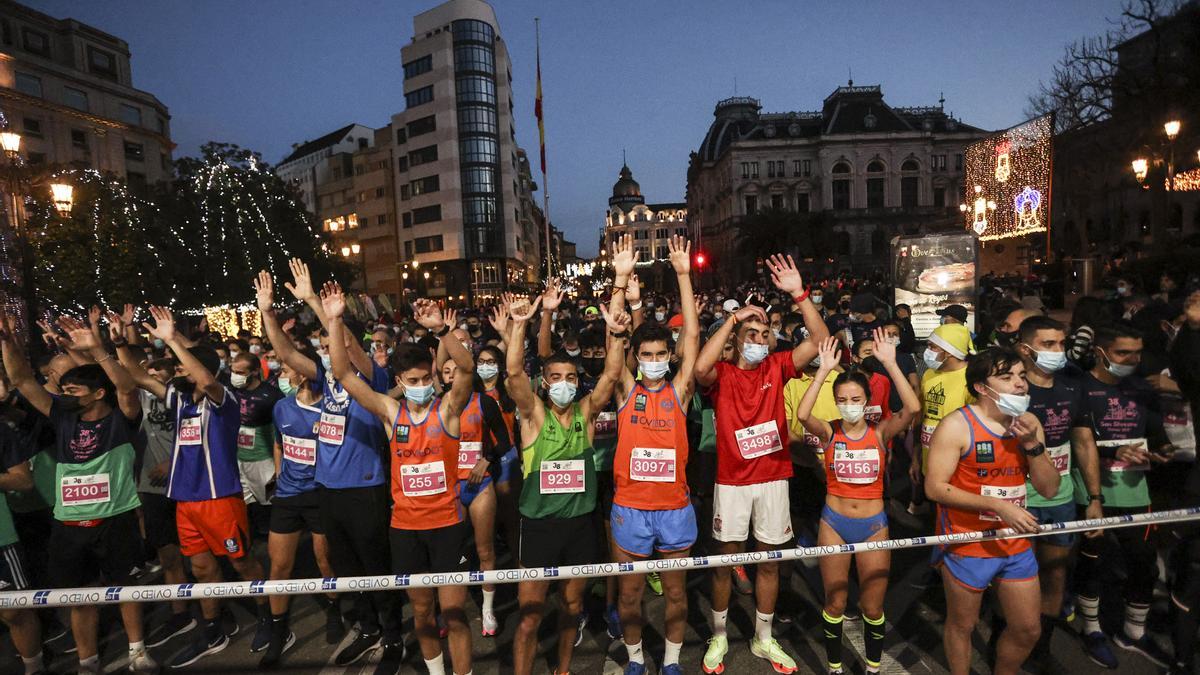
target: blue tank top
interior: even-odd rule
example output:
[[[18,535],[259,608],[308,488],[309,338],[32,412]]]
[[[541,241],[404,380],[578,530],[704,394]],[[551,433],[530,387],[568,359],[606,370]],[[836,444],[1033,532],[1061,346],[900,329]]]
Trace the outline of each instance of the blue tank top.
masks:
[[[277,478],[275,497],[290,497],[315,490],[318,428],[322,410],[318,407],[309,406],[299,402],[295,396],[289,396],[275,403],[273,414],[277,442],[281,449],[280,470]]]
[[[240,425],[240,405],[235,395],[227,387],[220,405],[205,397],[196,403],[190,392],[182,392],[171,386],[167,395],[168,405],[175,410],[175,441],[172,454],[167,496],[176,501],[205,501],[242,493],[237,457],[237,438]]]
[[[324,383],[322,410],[318,427],[318,444],[316,466],[316,483],[330,489],[370,487],[387,483],[389,479],[386,453],[388,446],[383,424],[370,412],[357,403],[341,385],[317,362],[317,381]],[[376,392],[386,393],[390,383],[386,370],[373,363],[373,371],[368,382]]]

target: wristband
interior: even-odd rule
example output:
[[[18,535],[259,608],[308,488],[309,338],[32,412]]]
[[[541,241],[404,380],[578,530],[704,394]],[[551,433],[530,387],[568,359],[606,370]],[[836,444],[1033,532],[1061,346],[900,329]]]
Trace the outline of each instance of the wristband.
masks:
[[[1023,449],[1023,451],[1027,457],[1032,458],[1039,456],[1045,453],[1046,448],[1044,443],[1039,443],[1031,449]]]
[[[629,311],[636,311],[642,309],[643,304],[640,300],[635,304],[629,304]]]
[[[115,339],[111,340],[112,345],[116,348],[120,348],[128,346],[128,341],[123,338]]]
[[[436,333],[435,336],[440,338],[446,336],[450,332],[451,328],[449,324],[445,324],[442,330]]]
[[[1102,494],[1088,494],[1088,502],[1098,501],[1102,504],[1106,503],[1104,497]]]
[[[806,288],[803,293],[798,296],[793,297],[794,302],[798,305],[809,298],[810,294],[810,289]]]
[[[629,333],[628,330],[618,333],[612,332],[610,329],[609,333],[612,337],[620,339],[625,339],[629,337]]]

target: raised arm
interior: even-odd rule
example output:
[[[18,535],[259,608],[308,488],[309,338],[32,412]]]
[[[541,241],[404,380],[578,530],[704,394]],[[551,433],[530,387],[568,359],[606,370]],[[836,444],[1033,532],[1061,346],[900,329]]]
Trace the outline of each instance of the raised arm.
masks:
[[[605,407],[612,397],[615,386],[622,374],[629,375],[624,365],[624,359],[626,338],[617,336],[628,332],[631,319],[626,312],[616,316],[602,303],[600,308],[607,326],[606,357],[603,370],[592,391],[587,397],[583,412],[591,421]]]
[[[826,421],[812,416],[812,412],[820,395],[823,384],[838,362],[840,350],[840,344],[836,338],[827,338],[820,345],[821,364],[804,394],[796,410],[796,416],[807,432],[819,438],[823,446],[828,443],[832,435],[832,426]]]
[[[323,316],[322,302],[313,287],[310,273],[307,264],[298,258],[294,258],[289,261],[289,267],[293,277],[293,282],[285,282],[285,287],[301,302],[309,306],[317,317],[324,323]]]
[[[105,349],[101,340],[97,337],[98,327],[85,327],[72,319],[73,323],[70,327],[68,333],[77,348],[88,350],[91,356],[103,370],[116,389],[115,393],[120,409],[127,419],[135,419],[141,414],[141,403],[138,393],[138,384],[126,368]],[[95,308],[94,312],[90,313],[89,318],[95,316],[94,323],[99,325],[99,309]]]
[[[377,392],[366,382],[360,378],[351,365],[345,342],[345,328],[341,319],[345,309],[345,299],[340,286],[332,282],[326,284],[321,297],[322,308],[318,313],[326,318],[329,335],[329,350],[332,375],[357,402],[383,422],[388,429],[399,412],[399,403],[386,394]]]
[[[197,389],[201,391],[211,400],[219,405],[224,402],[225,389],[212,373],[190,352],[186,344],[180,337],[175,327],[173,315],[170,310],[164,307],[150,306],[149,310],[155,321],[154,325],[147,323],[142,324],[153,337],[163,340],[175,355],[180,364],[194,381]]]
[[[279,323],[273,307],[273,280],[268,271],[262,269],[254,281],[256,302],[265,332],[279,359],[311,381],[316,379],[318,370],[314,362],[299,351]]]
[[[493,308],[491,316],[487,319],[499,336],[499,347],[502,352],[507,352],[511,333],[507,305],[500,305]]]
[[[875,348],[874,356],[885,368],[902,402],[902,407],[900,411],[882,422],[878,427],[884,443],[890,443],[891,439],[912,425],[912,421],[921,411],[921,401],[906,378],[897,361],[896,346],[887,340],[881,328],[875,328],[873,337]],[[824,354],[821,361],[824,363]]]
[[[550,357],[553,352],[552,343],[553,313],[559,308],[564,295],[559,278],[557,278],[553,278],[548,281],[547,286],[541,297],[542,307],[541,319],[539,323],[537,339],[538,349],[538,356],[543,359]]]
[[[457,417],[465,407],[473,390],[474,360],[471,354],[462,344],[452,329],[440,337],[438,354],[444,354],[454,361],[456,369],[454,383],[449,391],[444,393],[443,410],[444,417]],[[444,313],[438,304],[429,300],[420,300],[414,306],[414,313],[418,322],[433,334],[437,334],[457,324],[457,312],[448,308]]]
[[[668,242],[670,261],[675,270],[680,293],[680,301],[683,317],[683,326],[680,337],[682,345],[680,368],[676,377],[676,389],[683,401],[689,401],[694,387],[693,373],[699,353],[699,326],[698,313],[690,277],[691,251],[691,242],[676,234]]]
[[[10,384],[15,387],[36,410],[44,416],[48,416],[53,399],[50,393],[37,382],[32,368],[12,329],[13,319],[0,309],[0,349],[2,353],[4,365]]]
[[[805,289],[802,278],[791,255],[785,257],[777,254],[767,259],[767,265],[771,271],[773,282],[778,289],[788,294],[798,304],[809,338],[797,345],[792,351],[794,368],[799,372],[818,354],[818,347],[829,335],[828,329]]]
[[[160,400],[165,399],[167,392],[167,387],[149,374],[141,365],[131,348],[127,336],[138,331],[125,324],[125,317],[133,315],[132,311],[120,315],[110,311],[108,315],[110,338],[116,350],[117,358],[138,387],[147,391]]]
[[[540,295],[531,303],[522,298],[510,304],[508,309],[512,319],[511,344],[506,356],[506,364],[507,374],[506,389],[513,400],[522,420],[533,421],[541,412],[528,375],[525,370],[525,341],[528,322],[537,310],[541,300]]]

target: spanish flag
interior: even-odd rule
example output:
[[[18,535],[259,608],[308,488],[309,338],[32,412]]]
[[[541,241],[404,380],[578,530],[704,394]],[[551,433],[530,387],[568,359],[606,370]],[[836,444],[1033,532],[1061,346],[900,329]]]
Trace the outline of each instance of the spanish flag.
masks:
[[[539,132],[540,156],[540,163],[541,171],[544,177],[546,170],[546,161],[543,107],[542,84],[540,65],[540,29],[536,37],[536,75],[537,81],[536,88],[535,111]]]

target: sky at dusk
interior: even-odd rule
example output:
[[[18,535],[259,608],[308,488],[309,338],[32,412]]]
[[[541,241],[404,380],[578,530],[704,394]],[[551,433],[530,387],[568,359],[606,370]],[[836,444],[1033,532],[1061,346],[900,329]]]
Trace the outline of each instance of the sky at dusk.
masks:
[[[593,254],[623,150],[648,202],[684,201],[688,155],[701,144],[719,99],[736,94],[760,98],[765,113],[817,109],[835,87],[846,84],[850,69],[857,85],[881,84],[886,101],[893,106],[934,105],[944,91],[946,109],[967,123],[992,130],[1022,122],[1027,97],[1047,75],[1068,41],[1105,31],[1120,10],[1120,0],[1017,0],[1003,3],[963,1],[664,0],[494,0],[501,31],[511,53],[518,143],[536,158],[534,17],[541,17],[551,216],[586,256]],[[379,128],[404,107],[400,47],[411,40],[412,16],[436,5],[436,0],[155,0],[26,0],[28,5],[55,17],[71,17],[127,40],[131,48],[134,85],[155,95],[169,108],[177,156],[194,153],[207,140],[229,141],[261,152],[266,160],[276,164],[296,142],[312,139],[353,121]]]

